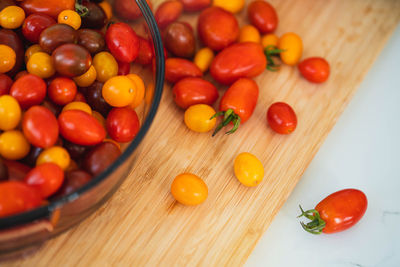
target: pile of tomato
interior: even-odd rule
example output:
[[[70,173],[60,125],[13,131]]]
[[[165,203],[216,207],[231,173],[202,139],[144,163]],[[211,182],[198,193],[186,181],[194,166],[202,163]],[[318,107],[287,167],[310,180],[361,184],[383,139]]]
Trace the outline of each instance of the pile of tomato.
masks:
[[[107,2],[96,1],[54,0],[2,0],[0,4],[0,218],[28,210],[44,204],[53,199],[75,191],[109,166],[121,153],[120,143],[132,142],[140,128],[140,121],[135,109],[144,101],[145,85],[140,76],[130,72],[132,63],[152,66],[153,54],[151,41],[146,37],[139,37],[129,24],[112,20],[113,7]],[[114,11],[122,4],[115,1]]]

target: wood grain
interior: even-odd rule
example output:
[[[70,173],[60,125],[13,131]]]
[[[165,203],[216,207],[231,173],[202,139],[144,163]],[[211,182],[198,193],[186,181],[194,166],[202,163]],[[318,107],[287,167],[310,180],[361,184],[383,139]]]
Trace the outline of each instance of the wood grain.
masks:
[[[301,78],[296,68],[284,66],[278,73],[266,72],[256,79],[261,91],[260,98],[253,117],[232,136],[201,134],[190,132],[183,123],[183,112],[174,105],[169,86],[165,86],[162,102],[155,120],[141,147],[141,154],[130,175],[115,195],[92,216],[75,228],[44,245],[42,249],[30,258],[9,264],[15,266],[113,266],[237,266],[243,264],[262,235],[293,189],[352,96],[394,29],[400,20],[400,2],[396,0],[318,0],[286,1],[270,0],[278,12],[280,19],[277,35],[291,30],[302,36],[304,43],[304,57],[323,56],[330,62],[332,72],[329,81],[322,85],[314,85]],[[185,207],[176,203],[168,191],[174,177],[181,172],[192,172],[202,177],[209,187],[209,197],[205,203],[196,207]],[[239,184],[233,173],[233,159],[239,153],[246,151],[253,153],[263,162],[265,169],[264,181],[257,188],[247,188]],[[267,126],[265,116],[267,108],[275,101],[284,101],[292,105],[298,116],[299,124],[295,132],[288,136],[275,135]],[[186,16],[182,19],[193,21],[193,16]]]

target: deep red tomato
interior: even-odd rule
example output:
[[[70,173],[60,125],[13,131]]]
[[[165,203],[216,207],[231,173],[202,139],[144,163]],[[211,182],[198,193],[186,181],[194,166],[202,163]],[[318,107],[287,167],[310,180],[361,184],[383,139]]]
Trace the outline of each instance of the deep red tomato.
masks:
[[[321,83],[325,82],[328,78],[330,73],[330,66],[328,62],[323,58],[319,57],[313,57],[305,59],[298,64],[298,68],[303,77],[307,79],[309,81],[315,83]]]
[[[73,101],[74,100],[77,93],[77,87],[74,81],[68,78],[64,77],[58,77],[54,79],[53,79],[50,84],[48,88],[48,95],[51,100],[55,103],[59,105],[65,105]]]
[[[80,92],[77,92],[77,93],[73,101],[78,102],[82,102],[87,103],[85,96]]]
[[[64,183],[57,193],[58,196],[63,196],[71,193],[77,190],[90,181],[92,177],[90,174],[82,170],[77,169],[79,170],[68,171],[65,175]]]
[[[7,94],[8,94],[13,83],[13,81],[8,75],[4,74],[0,74],[0,96]]]
[[[50,147],[56,143],[58,137],[59,131],[57,120],[53,113],[47,108],[42,106],[33,106],[27,110],[23,116],[22,125],[23,132],[25,136],[31,144],[37,147],[46,148]]]
[[[4,164],[7,166],[8,174],[8,180],[13,181],[23,181],[23,180],[26,175],[31,169],[31,167],[14,160],[4,160]]]
[[[61,186],[63,182],[64,178],[64,171],[57,164],[53,163],[46,162],[39,165],[34,168],[28,173],[24,179],[24,182],[33,188],[36,189],[43,198],[47,198],[56,192]]]
[[[22,0],[24,1],[20,2],[20,6],[24,9],[27,14],[37,13],[44,14],[48,15],[56,19],[59,13],[64,10],[74,10],[75,6],[75,0]]]
[[[246,78],[241,78],[231,85],[225,92],[220,102],[219,108],[220,112],[217,113],[213,116],[224,116],[224,120],[217,127],[213,134],[213,136],[221,129],[229,123],[233,123],[234,127],[226,133],[229,134],[233,133],[236,131],[240,124],[246,122],[250,118],[253,113],[257,103],[259,93],[259,89],[257,84],[253,80]]]
[[[104,171],[107,167],[111,165],[121,154],[121,150],[114,143],[108,142],[104,142],[97,145],[87,152],[83,161],[83,165],[82,165],[85,170],[93,175],[97,175]]]
[[[37,105],[42,103],[46,95],[46,85],[45,81],[41,78],[33,74],[26,74],[21,77],[15,81],[10,90],[10,95],[14,97],[18,102],[20,104],[21,108],[25,109],[30,107],[34,105]]]
[[[22,32],[25,38],[29,41],[33,43],[38,43],[39,41],[39,37],[42,31],[50,26],[57,23],[56,22],[52,17],[44,14],[31,14],[25,19],[23,24],[22,27]]]
[[[129,63],[135,60],[139,53],[139,39],[134,30],[128,24],[119,22],[121,23],[116,23],[111,25],[107,30],[105,38],[106,43],[108,48],[117,61],[125,62]]]
[[[82,6],[87,8],[88,11],[86,15],[81,17],[82,23],[81,27],[84,28],[96,29],[100,29],[104,27],[106,25],[107,21],[107,17],[103,9],[98,4],[93,1],[82,0]]]
[[[55,49],[64,44],[74,44],[78,42],[78,32],[74,28],[69,25],[65,24],[55,24],[43,29],[39,37],[39,44],[44,51],[49,54],[53,52]]]
[[[130,67],[131,67],[130,63],[126,62],[117,61],[118,65],[118,75],[126,75],[130,73]]]
[[[306,224],[302,222],[301,225],[307,231],[314,234],[327,233],[327,234],[339,232],[348,229],[357,223],[364,215],[368,205],[368,201],[366,196],[362,191],[355,189],[343,189],[328,196],[316,205],[315,209],[305,211],[301,209],[302,213],[299,217],[304,216],[312,221]]]
[[[0,28],[0,44],[3,44],[8,46],[12,48],[16,54],[16,61],[14,66],[9,72],[5,73],[11,77],[13,77],[20,70],[24,61],[24,53],[25,53],[23,44],[21,40],[18,36],[14,31],[8,29],[4,29]]]
[[[165,28],[167,26],[172,22],[176,21],[181,14],[183,10],[183,5],[181,1],[177,0],[170,0],[164,2],[159,5],[155,13],[155,18],[158,25],[161,29]]]
[[[7,166],[0,157],[0,181],[8,180],[9,175],[8,174],[8,170]]]
[[[136,2],[128,0],[115,0],[114,3],[114,8],[117,14],[118,15],[122,18],[128,20],[134,20],[140,18],[142,15],[142,13]],[[146,1],[149,6],[151,10],[152,8],[152,4],[150,0],[146,0]]]
[[[210,72],[213,78],[220,83],[228,85],[231,84],[240,78],[251,78],[261,74],[265,70],[267,63],[263,48],[260,44],[251,42],[244,42],[231,45],[220,52],[213,60],[210,67]]]
[[[171,83],[175,83],[181,79],[187,77],[202,77],[203,74],[201,70],[192,62],[188,60],[179,58],[168,58],[165,62],[165,79]]]
[[[87,49],[79,45],[75,44],[65,44],[58,47],[53,51],[52,56],[53,61],[56,71],[60,74],[64,76],[70,77],[74,77],[79,76],[87,72],[90,67],[92,63],[92,58],[90,54]]]
[[[172,89],[173,94],[175,103],[180,107],[186,110],[189,106],[197,104],[204,104],[211,105],[217,100],[219,96],[217,88],[211,83],[201,78],[192,77],[188,77],[181,80],[176,83]]]
[[[214,50],[218,51],[228,46],[236,41],[239,35],[239,25],[237,20],[235,16],[231,13],[219,7],[209,7],[201,12],[198,19],[197,30],[198,28],[198,35],[200,39],[205,45]]]
[[[269,108],[267,112],[267,119],[268,123],[272,129],[276,132],[280,134],[289,134],[295,130],[297,125],[297,117],[293,109],[287,104],[283,102],[277,102],[272,104]]]
[[[250,3],[247,10],[249,19],[252,24],[262,33],[268,33],[273,32],[277,28],[278,22],[278,17],[276,12],[273,6],[272,6],[267,2],[262,0],[258,0]]]
[[[0,11],[4,9],[5,7],[17,5],[16,4],[14,0],[2,0],[0,3]]]
[[[185,11],[192,12],[199,11],[210,6],[211,2],[211,0],[181,0],[182,4],[183,2],[184,9]]]
[[[135,111],[129,107],[123,107],[121,108],[113,108],[109,113],[106,120],[106,127],[108,133],[112,139],[118,142],[128,142],[134,139],[139,130],[140,126],[139,119]]]
[[[193,30],[185,23],[179,22],[172,22],[164,29],[163,36],[163,42],[167,50],[177,57],[186,58],[190,59],[194,56],[196,49],[196,41]]]
[[[104,50],[105,46],[104,34],[103,33],[96,30],[88,29],[82,29],[78,30],[78,44],[83,46],[84,47],[93,55],[98,53]]]
[[[147,65],[152,63],[153,55],[153,47],[149,41],[141,37],[139,37],[139,52],[138,56],[135,61],[136,62],[143,65]]]
[[[63,112],[59,115],[58,120],[61,135],[69,141],[79,145],[95,145],[103,141],[106,135],[106,132],[102,125],[92,116],[85,112],[80,110],[68,110]]]
[[[12,181],[5,182],[0,182],[0,217],[4,217],[32,209],[41,205],[42,199],[40,195],[36,190],[22,182]]]

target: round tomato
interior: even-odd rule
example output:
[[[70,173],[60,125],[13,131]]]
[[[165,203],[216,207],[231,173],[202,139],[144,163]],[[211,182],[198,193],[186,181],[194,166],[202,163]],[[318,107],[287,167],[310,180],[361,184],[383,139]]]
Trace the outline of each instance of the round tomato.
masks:
[[[251,25],[244,25],[240,30],[239,38],[239,42],[251,42],[260,43],[261,37],[259,32],[257,28]]]
[[[210,106],[203,104],[197,104],[189,107],[185,112],[184,117],[184,121],[186,125],[190,130],[201,133],[211,131],[214,127],[216,123],[216,119],[215,118],[209,119],[215,114],[215,110]]]
[[[12,70],[15,65],[16,61],[16,55],[13,49],[10,47],[9,46],[0,44],[0,73],[5,73],[11,70]]]
[[[76,30],[77,30],[80,28],[81,24],[81,16],[76,12],[72,10],[63,10],[58,16],[58,23],[62,24],[66,24],[72,27]]]
[[[171,192],[174,198],[180,203],[186,205],[197,205],[203,203],[207,198],[208,194],[208,190],[207,186],[203,180],[199,177],[193,174],[189,173],[184,173],[175,177],[175,178],[171,185]]]
[[[13,83],[13,81],[8,75],[4,74],[0,74],[0,96],[4,95],[9,93],[9,91]]]
[[[110,105],[114,107],[123,107],[128,105],[132,103],[135,98],[136,92],[137,91],[135,83],[132,80],[125,76],[115,76],[106,81],[102,89],[102,95],[106,102]]]
[[[52,57],[56,71],[60,74],[69,77],[74,77],[82,75],[87,72],[90,67],[92,63],[92,59],[90,53],[83,47],[79,45],[75,44],[65,44],[56,48],[52,54]]]
[[[297,125],[297,117],[293,109],[287,104],[283,102],[277,102],[272,104],[269,108],[267,112],[267,119],[268,123],[272,129],[276,132],[280,134],[289,134],[295,130]]]
[[[321,83],[325,82],[328,78],[330,73],[330,68],[329,64],[324,58],[318,57],[313,57],[305,59],[298,64],[298,68],[303,77],[307,79],[309,81],[315,83]]]
[[[9,6],[5,8],[0,12],[0,24],[3,28],[10,29],[16,29],[20,27],[24,21],[25,17],[25,13],[23,9],[17,6]]]
[[[97,75],[97,80],[103,83],[110,79],[112,77],[116,76],[118,73],[118,64],[113,55],[108,52],[104,51],[96,54],[93,59],[93,65],[96,71]]]
[[[43,49],[41,48],[39,44],[35,44],[26,49],[25,54],[25,63],[27,64],[32,55],[38,52],[43,52]]]
[[[48,95],[51,100],[55,103],[59,105],[65,105],[73,101],[75,97],[77,92],[77,88],[76,85],[73,80],[63,77],[58,77],[54,79],[53,79],[50,84],[48,88]]]
[[[37,52],[33,54],[32,54],[29,59],[27,63],[27,69],[29,73],[39,76],[41,78],[46,79],[44,78],[49,78],[54,75],[55,71],[54,65],[51,56],[44,52]]]
[[[90,115],[92,115],[92,110],[90,106],[87,103],[78,101],[74,101],[69,103],[63,107],[62,112],[69,110],[80,110],[85,112]]]
[[[88,87],[92,85],[96,79],[97,75],[96,70],[92,64],[88,70],[87,72],[79,76],[73,78],[73,79],[78,86],[83,87]]]
[[[197,104],[203,104],[212,105],[217,100],[219,96],[217,88],[211,83],[201,78],[192,77],[188,77],[183,79],[176,83],[172,89],[174,100],[177,105],[182,108],[185,109],[192,105]]]
[[[3,158],[13,160],[18,160],[23,158],[27,156],[30,150],[30,145],[28,141],[22,133],[21,131],[16,130],[4,131],[0,136],[0,154]]]
[[[46,84],[43,79],[33,74],[26,74],[21,77],[15,81],[10,90],[10,95],[14,97],[17,100],[23,110],[24,109],[42,103],[46,95]]]
[[[109,113],[106,120],[106,125],[108,133],[112,139],[118,142],[129,142],[134,139],[140,128],[140,122],[138,117],[135,111],[129,107],[123,107],[121,108],[113,108]]]
[[[133,101],[130,105],[131,108],[135,108],[139,106],[142,102],[145,96],[145,85],[143,81],[138,74],[128,74],[127,77],[132,80],[135,84],[136,88],[136,93],[135,97]]]
[[[111,25],[107,30],[105,38],[107,46],[111,53],[115,58],[116,60],[129,63],[135,60],[138,55],[139,51],[139,40],[134,30],[129,25],[125,23],[120,22]]]
[[[89,150],[85,156],[83,163],[83,169],[93,175],[97,175],[104,171],[108,167],[120,156],[121,152],[117,145],[111,142],[104,142],[97,145]]]
[[[21,117],[21,109],[16,99],[13,97],[9,95],[2,95],[4,96],[0,96],[0,130],[11,130],[17,127],[20,121]]]
[[[38,43],[39,41],[39,37],[42,31],[52,25],[56,24],[56,21],[51,17],[47,15],[43,14],[31,14],[25,19],[23,24],[22,27],[22,33],[27,40],[33,43]]]
[[[238,155],[235,159],[234,164],[234,172],[237,179],[244,185],[249,187],[253,187],[259,184],[263,179],[264,174],[264,170],[263,166],[261,162],[257,157],[250,153],[244,152]]]
[[[268,33],[273,32],[277,28],[278,22],[278,17],[276,12],[273,6],[272,6],[267,2],[262,0],[258,0],[250,3],[248,7],[248,16],[251,23],[262,33]]]
[[[24,179],[24,182],[30,186],[38,191],[42,198],[46,198],[54,194],[61,186],[63,182],[64,178],[64,172],[57,164],[53,163],[44,163],[39,165],[34,168],[28,173]]]
[[[70,157],[68,151],[64,148],[60,146],[53,146],[42,151],[37,158],[36,163],[36,165],[40,165],[44,163],[49,162],[57,164],[58,166],[64,170],[66,170],[70,164]]]
[[[104,98],[103,99],[102,92],[103,84],[97,81],[87,88],[85,92],[85,96],[87,100],[87,103],[95,110],[101,113],[103,116],[107,116],[108,112],[110,111],[112,107],[108,104]]]
[[[64,182],[62,186],[57,193],[58,196],[63,196],[71,193],[79,189],[91,180],[92,176],[88,173],[82,170],[77,169],[79,170],[74,170],[66,172]]]

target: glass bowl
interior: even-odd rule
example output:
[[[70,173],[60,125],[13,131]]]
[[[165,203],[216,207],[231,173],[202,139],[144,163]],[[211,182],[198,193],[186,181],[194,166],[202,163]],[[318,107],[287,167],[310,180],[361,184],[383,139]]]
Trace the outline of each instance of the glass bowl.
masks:
[[[139,112],[139,116],[141,120],[141,127],[135,139],[130,143],[124,146],[121,156],[110,166],[102,173],[92,178],[92,180],[76,191],[48,203],[35,209],[12,216],[6,217],[0,219],[0,260],[5,260],[23,256],[31,253],[39,248],[45,241],[58,235],[66,231],[86,218],[95,211],[106,201],[110,198],[127,176],[139,154],[140,147],[138,147],[148,131],[157,111],[161,97],[164,79],[164,52],[159,31],[151,10],[145,0],[135,0],[141,11],[145,22],[132,24],[132,27],[136,30],[141,27],[141,29],[145,28],[152,40],[155,54],[156,63],[156,71],[147,80],[151,79],[154,86],[147,86],[145,100]],[[132,0],[132,5],[135,5],[134,0]]]

